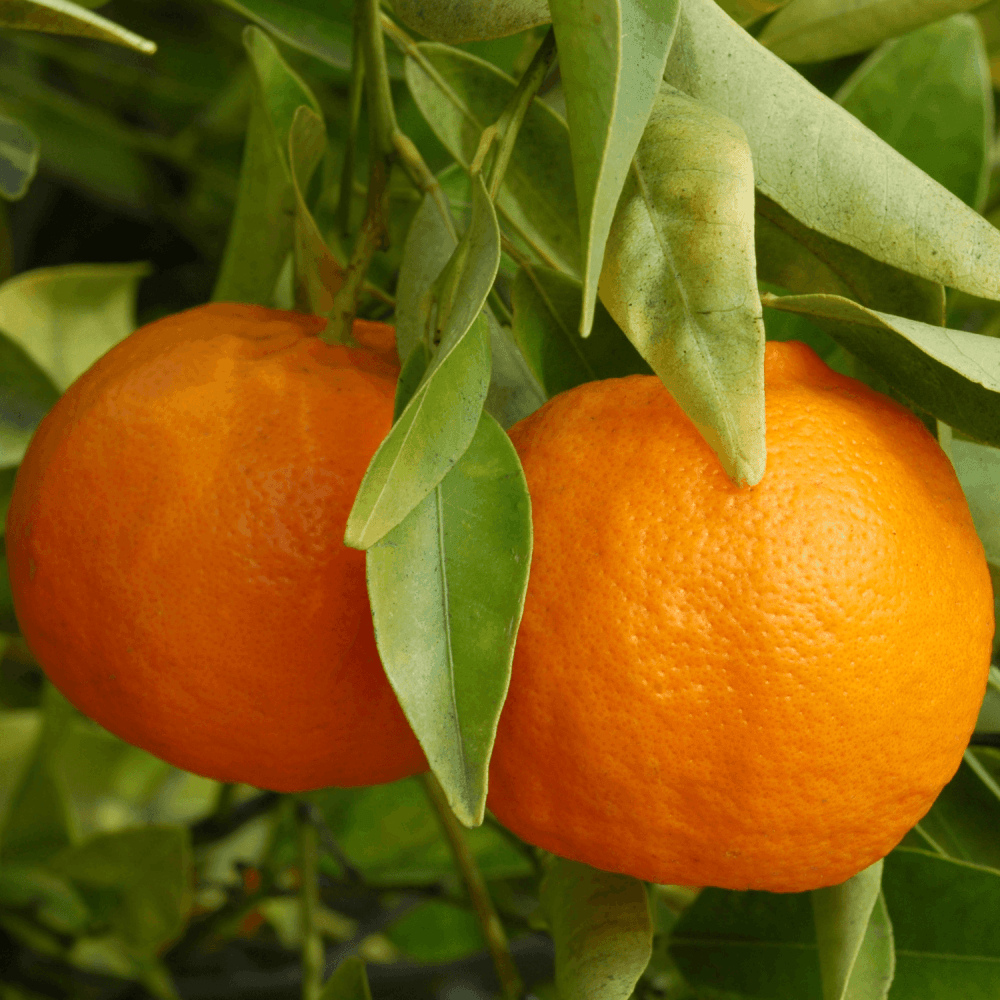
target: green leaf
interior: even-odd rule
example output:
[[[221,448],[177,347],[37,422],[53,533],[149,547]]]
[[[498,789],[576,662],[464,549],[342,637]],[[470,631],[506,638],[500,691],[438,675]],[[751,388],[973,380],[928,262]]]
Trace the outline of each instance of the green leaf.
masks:
[[[679,0],[549,0],[559,51],[559,62],[570,131],[573,167],[583,249],[583,306],[580,331],[584,337],[590,334],[605,248],[617,204],[656,97],[677,23]]]
[[[438,484],[459,459],[474,437],[490,381],[489,325],[481,311],[496,275],[500,256],[500,240],[495,213],[480,176],[473,186],[473,210],[470,226],[438,280],[426,311],[425,343],[437,349],[421,383],[371,461],[348,518],[345,544],[366,550],[401,522]]]
[[[544,264],[579,276],[581,256],[577,206],[571,179],[573,169],[568,132],[562,119],[543,101],[533,101],[526,114],[495,205],[503,224],[530,247]],[[448,152],[467,169],[471,163],[484,128],[497,120],[515,89],[515,82],[488,62],[442,45],[420,44],[420,60],[407,56],[405,67],[406,81],[420,110]]]
[[[781,205],[804,224],[898,268],[975,295],[1000,299],[1000,232],[858,122],[735,24],[712,0],[685,0],[665,73],[665,80],[735,121],[744,129],[752,153],[757,190]]]
[[[995,833],[1000,826],[1000,751],[988,748],[973,748],[966,751],[964,759],[956,774],[941,792],[931,809],[915,827],[914,834],[907,837],[907,845],[927,848],[947,857],[1000,870],[1000,843]]]
[[[223,4],[258,25],[279,40],[328,64],[349,71],[351,61],[352,27],[351,4],[342,0],[218,0]],[[401,60],[397,53],[389,50],[390,71],[395,78],[401,76]]]
[[[85,264],[51,267],[21,273],[0,286],[0,329],[26,352],[49,377],[57,389],[64,390],[99,358],[135,329],[135,304],[139,280],[151,272],[147,263],[131,264]],[[44,392],[36,382],[35,391]]]
[[[0,27],[86,37],[125,46],[147,55],[155,53],[157,47],[155,43],[136,34],[78,4],[63,0],[5,0],[0,9]]]
[[[26,768],[30,765],[42,725],[41,712],[35,707],[0,711],[0,830],[3,824],[9,803],[20,784]]]
[[[746,26],[761,19],[786,4],[789,0],[716,0],[720,7],[738,24]]]
[[[763,477],[765,464],[763,356],[765,336],[757,284],[753,242],[753,168],[745,138],[738,125],[664,84],[656,101],[612,223],[600,283],[601,300],[717,454],[728,475],[738,483],[754,485]]]
[[[319,1000],[371,1000],[371,995],[364,963],[361,959],[355,956],[349,956],[343,960],[325,984]]]
[[[368,583],[377,644],[388,677],[404,711],[456,815],[469,827],[483,822],[488,768],[499,717],[508,686],[515,638],[523,606],[531,554],[530,502],[519,460],[508,437],[489,415],[483,414],[472,443],[455,466],[406,518],[368,551]]]
[[[0,115],[0,194],[9,201],[18,200],[24,195],[37,169],[39,157],[39,142],[31,131],[19,121],[4,115]]]
[[[882,1000],[887,996],[894,970],[894,957],[892,931],[880,889],[883,864],[881,860],[840,885],[814,890],[811,895],[816,930],[824,1000]]]
[[[21,461],[34,430],[45,414],[59,397],[60,393],[47,374],[20,345],[0,333],[0,466],[13,466]]]
[[[484,410],[496,419],[500,426],[506,430],[535,411],[546,401],[547,397],[508,327],[503,327],[487,313],[490,325],[492,368],[490,387],[484,405]]]
[[[191,903],[192,860],[189,831],[184,827],[149,826],[98,835],[81,844],[68,848],[50,861],[51,869],[69,879],[86,894],[107,891],[113,894],[115,901],[108,915],[112,926],[128,944],[143,950],[158,948],[173,939],[184,926]]]
[[[953,438],[950,456],[967,499],[978,534],[983,543],[988,561],[1000,565],[1000,463],[1000,450],[988,446]]]
[[[296,109],[288,139],[288,154],[295,205],[293,228],[293,263],[296,306],[303,311],[323,316],[328,316],[333,306],[333,296],[343,281],[343,271],[327,245],[305,200],[304,193],[326,149],[326,131],[322,119],[307,106],[303,105]]]
[[[264,32],[252,26],[244,29],[243,40],[253,68],[254,95],[246,135],[237,201],[213,299],[271,305],[278,276],[293,246],[295,201],[291,168],[288,160],[289,138],[295,114],[299,106],[306,106],[322,119],[319,105],[307,85],[283,60],[275,45]]]
[[[51,684],[47,684],[42,699],[42,724],[31,760],[21,777],[0,824],[0,857],[5,865],[12,864],[33,865],[47,862],[54,854],[73,842],[76,835],[76,826],[64,785],[57,768],[57,759],[67,736],[74,709]]]
[[[873,48],[884,40],[908,33],[923,26],[981,5],[982,0],[793,0],[770,19],[758,38],[760,43],[788,62],[803,63],[823,61]]]
[[[547,0],[495,0],[485,3],[480,0],[467,0],[463,3],[452,0],[392,0],[392,6],[398,18],[411,29],[428,38],[452,44],[505,37],[548,22],[550,18]]]
[[[978,210],[985,199],[993,156],[994,110],[990,71],[981,29],[973,15],[957,15],[883,44],[860,66],[837,93],[835,99],[876,134],[962,200]]]
[[[521,269],[516,276],[512,292],[513,314],[513,334],[527,363],[546,394],[550,397],[588,381],[638,374],[652,375],[652,370],[611,317],[602,303],[597,301],[591,335],[584,340],[579,334],[582,305],[582,287],[579,280],[541,266],[528,270]]]
[[[41,867],[5,864],[0,869],[0,907],[23,909],[32,908],[36,919],[50,929],[62,934],[79,934],[86,929],[90,916],[88,909],[77,891],[65,880]]]
[[[807,315],[834,339],[885,379],[887,383],[922,409],[979,440],[1000,444],[1000,341],[982,335],[938,327],[869,309],[842,297],[831,295],[775,296],[767,293],[762,299],[768,307]]]
[[[884,860],[883,891],[893,924],[897,961],[892,1000],[994,1000],[1000,990],[1000,935],[995,931],[1000,924],[1000,871],[946,859],[927,852],[898,848]]]
[[[853,299],[870,308],[939,326],[945,323],[945,294],[942,286],[878,261],[855,249],[805,226],[765,195],[756,197],[755,240],[759,281],[769,282],[797,294],[826,293]]]
[[[706,887],[678,921],[671,936],[670,951],[686,980],[693,986],[733,991],[743,996],[773,1000],[824,1000],[816,944],[815,928],[810,893],[776,894],[759,891],[737,892]]]
[[[468,909],[443,900],[430,900],[413,908],[387,928],[386,935],[392,943],[411,958],[428,963],[446,963],[458,960],[486,947],[479,923],[474,913]]]
[[[556,857],[542,884],[541,899],[555,946],[555,975],[559,1000],[627,1000],[647,965],[652,951],[653,927],[646,887],[642,882],[630,876],[600,871],[583,864]]]

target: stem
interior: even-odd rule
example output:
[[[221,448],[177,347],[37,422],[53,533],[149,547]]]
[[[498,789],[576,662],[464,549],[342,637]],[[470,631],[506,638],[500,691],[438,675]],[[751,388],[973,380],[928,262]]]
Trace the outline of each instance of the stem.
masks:
[[[487,187],[491,200],[495,201],[510,159],[516,139],[529,107],[539,88],[547,76],[556,57],[556,45],[554,29],[550,28],[517,86],[515,91],[496,123],[498,139],[496,156],[491,170]]]
[[[322,982],[325,960],[324,949],[318,926],[319,895],[318,882],[318,831],[310,820],[308,809],[300,805],[296,812],[298,831],[299,864],[301,876],[300,895],[302,938],[301,962],[302,972],[302,1000],[319,1000],[322,990]]]
[[[361,34],[361,15],[356,8],[353,15],[352,63],[349,96],[348,123],[345,151],[336,216],[338,228],[345,241],[349,237],[351,196],[353,191],[355,167],[355,154],[365,75],[363,42]]]
[[[505,1000],[520,1000],[524,992],[524,984],[512,957],[504,928],[494,907],[484,879],[465,838],[464,830],[452,811],[442,788],[432,773],[422,775],[427,795],[436,811],[451,847],[454,858],[474,908],[495,966]]]

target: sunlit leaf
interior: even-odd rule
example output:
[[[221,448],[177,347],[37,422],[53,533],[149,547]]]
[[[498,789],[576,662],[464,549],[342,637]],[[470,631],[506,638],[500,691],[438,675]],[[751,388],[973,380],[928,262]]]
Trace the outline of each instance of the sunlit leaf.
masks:
[[[792,0],[773,16],[758,37],[758,41],[786,61],[804,63],[827,60],[872,48],[884,40],[901,35],[954,14],[981,5],[981,0]]]
[[[781,205],[804,224],[898,268],[974,295],[1000,299],[1000,232],[867,129],[734,23],[712,0],[684,0],[665,74],[665,80],[735,121],[743,128],[751,149],[757,189]]]
[[[428,38],[453,44],[463,42],[504,37],[550,21],[547,0],[457,0],[392,0],[393,9],[401,21],[413,30]]]
[[[765,467],[763,360],[765,334],[757,288],[753,236],[753,170],[745,137],[737,124],[664,84],[655,104],[612,224],[600,281],[601,298],[610,313],[713,448],[729,476],[740,483],[759,483]]]
[[[319,1000],[371,1000],[371,994],[363,961],[356,956],[349,956],[343,960],[325,984]]]
[[[585,336],[590,333],[605,247],[617,203],[656,97],[677,22],[679,0],[549,0],[559,51],[559,63],[572,141],[573,167],[583,251],[583,305],[580,332]]]
[[[156,43],[142,37],[78,4],[63,0],[6,0],[0,7],[0,27],[86,37],[125,46],[147,55],[156,53]]]
[[[527,582],[531,550],[530,502],[520,463],[509,439],[492,417],[483,414],[471,444],[451,470],[405,519],[368,551],[368,585],[379,652],[391,684],[456,815],[469,826],[483,822],[489,758],[509,680],[511,660]]]

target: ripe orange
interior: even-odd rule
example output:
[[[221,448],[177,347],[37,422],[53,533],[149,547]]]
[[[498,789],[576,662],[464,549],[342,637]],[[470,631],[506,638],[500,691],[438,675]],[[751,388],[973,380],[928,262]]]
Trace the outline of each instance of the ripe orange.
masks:
[[[908,411],[864,385],[831,371],[806,345],[773,343],[766,353],[767,472],[759,486],[739,490],[659,380],[641,376],[590,383],[558,396],[511,430],[531,493],[535,543],[526,603],[491,766],[489,805],[500,820],[524,839],[560,855],[660,883],[797,891],[839,883],[886,854],[923,815],[961,762],[986,686],[993,629],[991,586],[984,554],[955,474],[936,442]]]
[[[371,348],[330,347],[316,336],[325,322],[316,317],[243,305],[213,304],[162,319],[140,329],[107,353],[71,386],[39,426],[18,473],[7,521],[7,550],[16,614],[26,640],[51,680],[77,707],[120,737],[180,767],[211,777],[282,791],[386,782],[426,769],[426,762],[394,696],[377,655],[365,578],[365,556],[342,543],[348,510],[371,457],[391,424],[397,367],[392,328],[358,322],[353,333]]]

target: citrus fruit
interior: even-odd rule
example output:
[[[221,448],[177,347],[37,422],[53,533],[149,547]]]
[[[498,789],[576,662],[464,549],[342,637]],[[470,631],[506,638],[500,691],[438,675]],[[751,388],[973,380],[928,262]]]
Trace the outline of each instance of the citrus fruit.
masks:
[[[71,386],[39,425],[18,473],[7,519],[7,551],[15,609],[24,637],[50,679],[77,707],[116,735],[182,768],[213,778],[282,791],[386,782],[426,769],[425,760],[388,683],[376,650],[365,578],[365,555],[342,544],[347,515],[370,458],[391,425],[397,368],[392,328],[358,322],[353,334],[371,347],[329,346],[318,338],[324,319],[246,305],[212,304],[165,318],[139,329],[102,357]]]
[[[525,608],[491,764],[489,806],[520,837],[559,855],[659,883],[795,892],[841,882],[886,854],[925,813],[962,759],[987,682],[994,612],[987,565],[956,475],[935,440],[905,408],[829,368],[804,344],[771,343],[766,352],[767,472],[757,487],[739,489],[659,380],[646,375],[589,383],[556,397],[509,432],[524,466],[533,508],[534,552]]]

